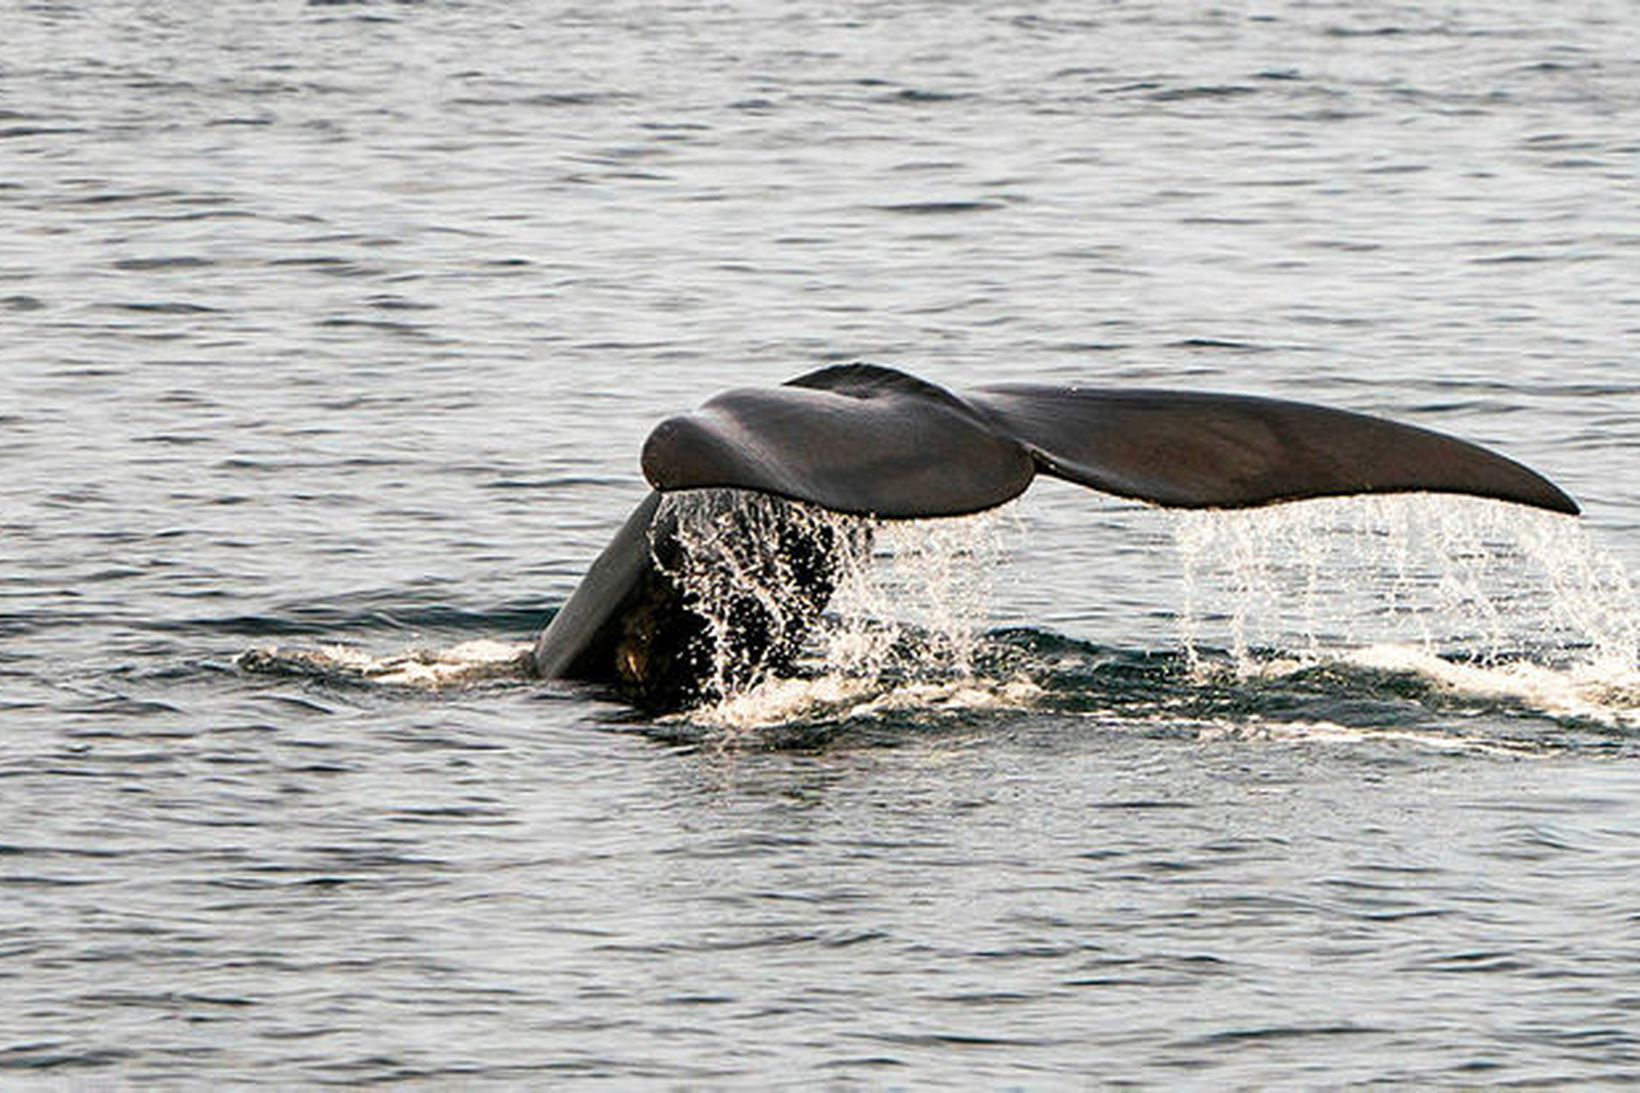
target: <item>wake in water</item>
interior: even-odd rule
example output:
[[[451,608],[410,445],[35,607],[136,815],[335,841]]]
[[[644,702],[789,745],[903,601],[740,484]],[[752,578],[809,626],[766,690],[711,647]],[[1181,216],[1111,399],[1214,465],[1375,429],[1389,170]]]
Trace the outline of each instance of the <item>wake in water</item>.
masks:
[[[910,718],[924,724],[991,710],[1084,716],[1148,731],[1191,731],[1206,735],[1424,735],[1432,746],[1533,747],[1514,733],[1469,740],[1452,714],[1520,717],[1617,732],[1640,728],[1640,636],[1635,590],[1620,566],[1596,550],[1575,522],[1503,505],[1448,497],[1371,497],[1316,501],[1261,510],[1172,514],[1183,576],[1178,648],[1150,653],[1102,649],[1035,631],[987,632],[992,580],[1015,524],[1009,508],[958,519],[878,523],[755,494],[705,490],[670,498],[687,562],[668,569],[719,638],[749,624],[801,647],[792,671],[777,674],[720,658],[712,667],[718,700],[662,722],[731,740],[776,726],[834,726]],[[433,690],[529,679],[528,645],[469,641],[453,648],[374,658],[351,649],[253,651],[239,660],[245,670]],[[831,545],[835,594],[819,626],[791,624],[807,578],[783,552],[763,549],[776,532]]]

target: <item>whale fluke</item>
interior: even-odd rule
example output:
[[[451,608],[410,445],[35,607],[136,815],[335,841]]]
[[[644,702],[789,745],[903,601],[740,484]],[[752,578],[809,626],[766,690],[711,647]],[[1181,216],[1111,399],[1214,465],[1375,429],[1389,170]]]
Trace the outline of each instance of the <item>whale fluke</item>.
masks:
[[[891,368],[854,363],[819,369],[774,388],[733,389],[657,426],[644,445],[641,468],[655,489],[631,516],[536,643],[533,661],[540,676],[609,682],[643,705],[676,706],[709,697],[713,686],[737,686],[789,665],[836,585],[840,531],[789,516],[717,514],[719,529],[738,550],[719,556],[690,543],[661,499],[666,492],[718,488],[750,491],[880,520],[965,515],[998,506],[1022,493],[1039,473],[1164,507],[1234,508],[1334,495],[1422,491],[1472,494],[1575,515],[1577,503],[1538,473],[1483,447],[1432,431],[1355,413],[1286,400],[1196,392],[1000,384],[953,392]],[[745,586],[760,558],[773,558],[791,585],[772,592]],[[715,567],[731,578],[715,584],[724,603],[704,604],[687,577]],[[742,666],[726,677],[725,663]]]
[[[696,411],[665,420],[648,436],[641,462],[648,480],[660,491],[715,487],[751,489],[843,512],[890,518],[913,518],[967,514],[1003,504],[1023,492],[1037,471],[1030,451],[1016,439],[999,430],[979,409],[947,390],[895,370],[867,365],[848,365],[812,372],[780,387],[735,389],[714,397]]]
[[[1540,474],[1483,447],[1429,430],[1346,411],[1270,398],[1179,391],[992,384],[956,394],[892,369],[855,363],[821,369],[774,388],[732,390],[658,426],[645,445],[642,462],[647,479],[660,490],[723,487],[758,490],[840,511],[889,518],[924,518],[967,514],[1000,505],[1023,491],[1038,472],[1114,494],[1168,507],[1233,508],[1345,494],[1426,491],[1470,494],[1576,514],[1577,504]]]

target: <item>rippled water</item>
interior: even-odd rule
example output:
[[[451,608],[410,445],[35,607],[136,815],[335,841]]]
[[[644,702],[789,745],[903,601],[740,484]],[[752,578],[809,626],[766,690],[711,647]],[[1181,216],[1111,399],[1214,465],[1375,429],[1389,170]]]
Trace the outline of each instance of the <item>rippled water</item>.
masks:
[[[944,4],[19,4],[8,13],[0,70],[0,1063],[6,1084],[378,1082],[925,1085],[1586,1083],[1640,1078],[1640,751],[1634,587],[1640,527],[1639,26],[1623,3]],[[864,357],[955,386],[1001,380],[1126,382],[1285,395],[1394,416],[1495,445],[1551,475],[1585,505],[1581,523],[1431,498],[1183,519],[1047,482],[997,519],[956,595],[863,597],[843,638],[868,643],[902,606],[912,615],[862,675],[823,659],[736,705],[653,722],[589,690],[525,682],[507,667],[643,492],[635,455],[652,423],[719,390]],[[911,545],[910,585],[966,572],[936,531]],[[967,642],[958,658],[906,653],[927,633]]]

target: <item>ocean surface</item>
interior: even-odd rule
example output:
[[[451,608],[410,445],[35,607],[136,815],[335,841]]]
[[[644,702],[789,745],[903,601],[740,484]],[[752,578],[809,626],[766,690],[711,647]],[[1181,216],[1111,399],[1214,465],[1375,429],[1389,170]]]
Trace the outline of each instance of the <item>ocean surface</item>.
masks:
[[[1622,2],[1182,2],[135,3],[10,3],[0,50],[0,1087],[90,1088],[320,1085],[953,1088],[1582,1085],[1640,1082],[1640,22]],[[1462,498],[1381,498],[1182,516],[1048,481],[996,515],[883,530],[876,574],[850,590],[801,672],[709,708],[652,718],[595,689],[527,680],[514,661],[645,490],[636,455],[653,423],[719,392],[854,359],[897,366],[951,387],[1006,380],[1223,390],[1303,399],[1410,421],[1493,446],[1553,477],[1585,507],[1579,520]]]

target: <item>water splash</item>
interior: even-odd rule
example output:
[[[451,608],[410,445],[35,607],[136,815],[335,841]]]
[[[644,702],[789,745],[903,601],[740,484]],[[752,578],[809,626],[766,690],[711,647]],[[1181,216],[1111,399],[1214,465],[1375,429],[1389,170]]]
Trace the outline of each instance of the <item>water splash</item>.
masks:
[[[1329,661],[1420,675],[1451,691],[1513,701],[1556,715],[1620,725],[1640,725],[1640,599],[1622,564],[1595,544],[1578,521],[1478,499],[1416,496],[1330,499],[1244,512],[1181,513],[1175,535],[1186,576],[1180,639],[1198,672],[1214,671],[1201,650],[1216,643],[1229,651],[1230,670],[1249,679]],[[1215,602],[1229,605],[1222,611],[1203,610]]]
[[[1547,715],[1573,736],[1587,728],[1598,742],[1640,727],[1640,607],[1628,574],[1575,521],[1507,506],[1449,498],[1351,498],[1235,513],[1186,513],[1174,523],[1185,579],[1181,650],[1102,649],[1037,630],[990,632],[992,581],[1020,528],[1009,509],[955,520],[877,522],[754,494],[714,491],[668,500],[683,551],[670,562],[716,634],[744,625],[749,603],[774,640],[801,642],[789,671],[749,671],[721,656],[713,667],[722,697],[663,722],[731,745],[749,732],[774,727],[958,722],[971,713],[1027,710],[1097,719],[1105,725],[1255,738],[1390,739],[1385,734],[1425,733],[1436,746],[1524,752],[1547,746],[1539,719]],[[528,678],[529,645],[481,641],[374,657],[351,648],[252,651],[238,661],[248,671],[437,690]],[[828,544],[826,579],[836,590],[823,617],[801,617],[816,561],[792,546]]]
[[[1018,682],[981,682],[976,672],[990,600],[989,578],[1002,554],[1006,513],[921,521],[879,521],[743,491],[711,490],[668,496],[656,526],[676,520],[677,553],[657,548],[657,559],[681,586],[713,636],[712,692],[721,698],[684,716],[695,722],[731,728],[779,723],[818,713],[833,717],[886,709],[896,691],[930,708],[981,705]],[[796,678],[775,676],[735,663],[734,633],[754,614],[774,642],[803,641]],[[828,553],[825,581],[834,589],[829,608],[815,626],[807,616],[814,599],[805,590],[818,576],[811,548],[818,543]]]
[[[1253,648],[1291,648],[1296,644],[1313,654],[1329,649],[1411,640],[1423,646],[1486,661],[1522,652],[1569,653],[1633,665],[1640,650],[1636,589],[1619,563],[1596,547],[1575,520],[1478,499],[1413,496],[1330,499],[1242,512],[1191,512],[1178,515],[1175,534],[1186,578],[1181,637],[1188,652],[1220,639],[1240,663],[1251,659]],[[1202,603],[1228,603],[1227,611],[1203,614]]]
[[[927,678],[932,670],[958,679],[974,675],[992,602],[992,579],[1006,550],[1007,510],[995,510],[971,516],[923,521],[895,521],[878,524],[870,563],[850,569],[834,600],[830,626],[826,629],[823,660],[830,671],[872,676],[911,673]]]
[[[747,491],[714,489],[673,493],[663,497],[650,531],[653,561],[683,593],[685,607],[702,621],[706,631],[698,643],[708,658],[704,695],[733,697],[795,659],[810,639],[814,623],[835,589],[849,581],[849,574],[867,567],[871,550],[872,522],[767,495]]]
[[[896,715],[909,715],[922,726],[975,712],[1035,709],[1047,692],[1023,671],[1004,678],[990,678],[983,674],[937,680],[887,677],[830,672],[817,675],[768,679],[750,689],[707,706],[665,720],[721,732],[714,742],[725,747],[740,742],[749,731],[796,725],[834,725],[870,721]]]

